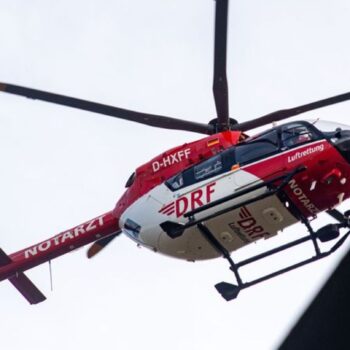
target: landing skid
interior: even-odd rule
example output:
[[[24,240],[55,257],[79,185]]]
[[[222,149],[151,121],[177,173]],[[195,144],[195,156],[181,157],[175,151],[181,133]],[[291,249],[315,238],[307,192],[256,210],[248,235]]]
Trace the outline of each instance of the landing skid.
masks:
[[[303,266],[326,257],[334,252],[343,244],[350,234],[350,230],[345,234],[327,251],[321,252],[318,244],[317,239],[323,240],[325,231],[323,228],[315,232],[307,219],[304,223],[308,229],[309,235],[306,236],[273,249],[249,258],[245,260],[235,263],[228,252],[215,237],[209,229],[202,224],[198,224],[197,226],[201,233],[216,250],[220,252],[225,259],[230,263],[230,270],[234,273],[236,280],[236,284],[232,284],[225,282],[221,282],[215,285],[215,287],[225,300],[229,301],[235,299],[238,295],[240,291],[247,288]],[[297,263],[262,276],[248,282],[243,282],[239,272],[240,268],[256,262],[260,260],[291,248],[307,242],[312,240],[315,250],[315,256]],[[348,225],[342,222],[343,223],[335,224],[337,228],[349,227]]]
[[[247,205],[276,194],[284,196],[283,189],[296,174],[304,171],[306,167],[298,167],[286,175],[280,176],[238,192],[234,194],[208,204],[194,210],[184,215],[188,218],[187,224],[181,224],[169,221],[164,222],[160,226],[171,238],[175,239],[183,234],[186,229],[195,226],[212,247],[220,253],[230,264],[230,270],[235,274],[236,284],[232,284],[225,282],[220,282],[214,286],[226,301],[234,300],[238,295],[240,291],[247,288],[275,277],[326,257],[337,250],[345,241],[350,234],[350,230],[345,234],[327,251],[321,252],[318,241],[325,242],[336,239],[340,236],[339,228],[350,228],[350,210],[344,214],[334,209],[327,212],[340,223],[327,225],[317,231],[314,231],[308,219],[294,206],[292,202],[288,201],[293,208],[293,212],[306,227],[309,233],[308,235],[237,263],[234,262],[226,248],[217,240],[215,236],[203,223],[208,220],[245,205]],[[239,272],[240,268],[304,243],[312,241],[315,251],[315,256],[262,276],[248,282],[243,282]],[[263,187],[266,187],[266,192],[252,199],[247,200],[224,209],[198,220],[195,219],[195,215],[208,209],[219,205],[226,202]],[[280,182],[278,186],[273,185],[277,182]]]

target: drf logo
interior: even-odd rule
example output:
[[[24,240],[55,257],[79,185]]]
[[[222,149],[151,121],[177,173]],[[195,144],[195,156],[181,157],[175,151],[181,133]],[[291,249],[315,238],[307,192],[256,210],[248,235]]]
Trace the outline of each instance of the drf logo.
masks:
[[[209,203],[212,201],[212,195],[215,191],[214,186],[215,188],[216,182],[214,182],[207,185],[203,188],[198,189],[190,193],[178,198],[177,200],[166,205],[158,212],[169,216],[175,213],[176,217],[179,217],[190,211]]]
[[[265,231],[263,227],[257,223],[257,221],[249,211],[246,206],[242,206],[239,211],[239,219],[235,222],[229,223],[229,225],[234,232],[246,243],[248,243],[260,238],[267,237],[271,236],[271,234]]]
[[[174,153],[162,158],[160,161],[155,161],[152,163],[152,167],[154,174],[162,168],[165,168],[172,165],[176,163],[180,163],[183,159],[188,159],[191,152],[191,148],[186,148],[186,149],[178,151],[179,152]]]
[[[253,217],[249,210],[244,206],[240,209],[239,217],[242,219],[238,221],[239,226],[242,228],[245,233],[249,237],[253,239],[264,237],[269,235],[269,233],[265,232],[265,231],[263,227],[257,224],[257,220]]]

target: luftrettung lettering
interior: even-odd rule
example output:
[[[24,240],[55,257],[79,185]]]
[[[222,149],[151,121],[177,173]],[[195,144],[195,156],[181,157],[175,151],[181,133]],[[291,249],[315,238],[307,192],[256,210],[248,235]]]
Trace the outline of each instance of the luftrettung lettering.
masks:
[[[288,163],[291,163],[314,153],[321,152],[324,150],[324,144],[321,144],[314,147],[310,147],[308,148],[304,151],[297,152],[294,154],[290,156],[288,156]]]

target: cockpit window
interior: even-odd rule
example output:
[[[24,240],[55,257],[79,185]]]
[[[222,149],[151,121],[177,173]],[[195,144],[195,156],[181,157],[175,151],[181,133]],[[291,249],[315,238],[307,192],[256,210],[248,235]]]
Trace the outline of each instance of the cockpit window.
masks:
[[[296,123],[294,124],[290,124],[283,127],[281,137],[283,146],[289,148],[295,147],[302,144],[312,141],[317,139],[318,137],[315,132],[306,125]]]
[[[239,167],[274,155],[286,149],[292,148],[305,143],[320,139],[324,137],[314,126],[306,122],[294,122],[269,130],[258,135],[247,139],[235,146],[229,148],[216,155],[209,158],[198,164],[193,166],[170,178],[165,183],[170,190],[175,191],[217,175],[232,171],[236,171]]]
[[[135,178],[135,171],[134,174],[133,172],[127,181],[125,185],[126,188],[130,187],[134,182]]]
[[[235,147],[230,147],[232,148],[227,149],[221,153],[203,161],[203,162],[191,167],[176,175],[167,180],[165,183],[170,190],[175,191],[185,187],[204,180],[231,170],[232,166],[236,164],[235,157]]]
[[[166,181],[166,185],[173,191],[175,191],[182,188],[201,181],[224,172],[226,168],[224,167],[222,155],[219,154],[204,161],[172,177]]]
[[[249,139],[240,145],[236,146],[236,160],[238,164],[243,165],[270,155],[277,153],[279,151],[278,136],[276,129],[263,134],[262,134],[255,138]]]
[[[184,185],[183,174],[181,173],[174,176],[167,181],[167,183],[170,187],[173,190],[177,190],[183,187]]]

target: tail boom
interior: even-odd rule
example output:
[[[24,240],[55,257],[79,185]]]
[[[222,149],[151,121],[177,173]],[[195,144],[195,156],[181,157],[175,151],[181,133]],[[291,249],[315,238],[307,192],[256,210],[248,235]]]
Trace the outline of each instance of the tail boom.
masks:
[[[95,241],[113,234],[119,231],[118,220],[111,211],[64,232],[63,232],[49,239],[27,248],[12,254],[8,256],[7,262],[0,260],[0,281],[13,277],[24,271],[72,251],[78,248]]]

